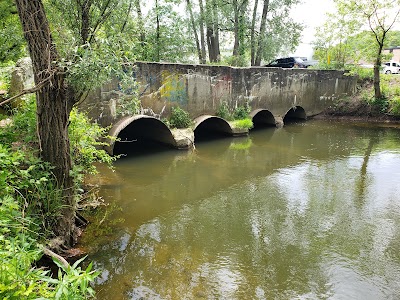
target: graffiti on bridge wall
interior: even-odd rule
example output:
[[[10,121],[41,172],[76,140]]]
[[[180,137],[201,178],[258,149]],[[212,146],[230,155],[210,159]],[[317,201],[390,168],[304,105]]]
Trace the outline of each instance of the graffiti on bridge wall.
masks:
[[[187,104],[188,100],[188,97],[186,89],[185,79],[182,75],[175,73],[171,73],[165,70],[161,72],[161,79],[160,96],[168,101],[172,102],[176,102],[180,104]]]

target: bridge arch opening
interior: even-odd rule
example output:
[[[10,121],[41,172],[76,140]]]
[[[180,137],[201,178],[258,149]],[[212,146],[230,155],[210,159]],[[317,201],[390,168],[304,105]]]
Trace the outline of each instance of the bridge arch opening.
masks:
[[[141,115],[130,117],[125,117],[115,124],[110,131],[110,135],[119,139],[119,141],[116,141],[109,147],[108,152],[113,155],[119,155],[146,154],[161,151],[175,147],[176,142],[169,128],[161,121],[153,117]]]
[[[209,140],[223,137],[232,136],[232,129],[228,122],[222,118],[219,117],[206,115],[207,116],[202,116],[195,119],[195,124],[194,131],[195,141]]]
[[[294,106],[296,107],[292,107],[286,114],[283,119],[283,122],[284,124],[297,122],[306,120],[307,118],[307,116],[305,110],[300,106]]]
[[[276,122],[275,118],[272,113],[268,110],[264,109],[258,109],[252,112],[251,111],[250,116],[252,119],[254,127],[254,129],[276,126]]]

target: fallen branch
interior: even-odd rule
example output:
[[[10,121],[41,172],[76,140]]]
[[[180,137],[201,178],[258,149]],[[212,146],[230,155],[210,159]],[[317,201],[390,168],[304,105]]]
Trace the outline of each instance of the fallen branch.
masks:
[[[43,249],[43,253],[46,255],[56,259],[67,269],[70,267],[69,263],[61,256],[57,254],[49,249],[44,247]]]

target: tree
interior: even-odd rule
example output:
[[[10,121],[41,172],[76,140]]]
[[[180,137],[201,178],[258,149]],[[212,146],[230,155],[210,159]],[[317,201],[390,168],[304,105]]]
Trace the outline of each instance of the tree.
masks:
[[[189,13],[190,19],[192,26],[195,39],[195,40],[199,62],[204,64],[206,62],[205,60],[205,56],[203,56],[203,50],[201,47],[200,41],[199,39],[195,21],[193,14],[192,5],[190,1],[191,0],[186,0],[187,8],[187,9]]]
[[[320,65],[322,65],[326,68],[333,69],[343,69],[349,63],[357,60],[356,56],[358,52],[354,50],[354,37],[362,24],[361,20],[353,18],[344,5],[337,4],[337,11],[333,13],[327,13],[327,21],[321,26],[317,28],[316,36],[316,40],[314,43],[314,51],[315,49],[314,57],[319,60]]]
[[[56,234],[63,237],[67,245],[71,245],[75,237],[75,204],[73,179],[70,174],[72,167],[68,134],[68,125],[69,115],[75,101],[71,87],[67,84],[65,73],[55,64],[60,58],[53,40],[43,4],[40,0],[15,0],[32,61],[36,86],[40,86],[36,93],[37,101],[38,132],[41,154],[44,160],[50,163],[54,168],[53,172],[58,185],[63,191],[63,204],[62,215],[56,228]]]
[[[75,225],[76,201],[76,187],[72,175],[74,170],[71,157],[68,130],[70,112],[75,104],[80,100],[82,94],[89,89],[116,74],[124,74],[124,67],[127,62],[129,53],[124,47],[130,44],[122,39],[128,20],[119,16],[128,15],[125,8],[131,7],[130,2],[105,0],[97,1],[86,0],[82,1],[46,1],[47,11],[42,0],[16,0],[16,5],[24,34],[32,61],[34,74],[37,108],[37,131],[41,158],[52,165],[54,176],[57,186],[62,192],[62,205],[61,214],[57,224],[54,229],[55,234],[63,239],[64,245],[69,246],[75,242],[77,232]],[[126,14],[121,14],[117,8],[121,9]],[[95,71],[99,76],[92,76]],[[49,19],[54,21],[51,26]]]
[[[376,99],[382,99],[382,94],[380,86],[380,70],[382,62],[382,53],[384,45],[387,40],[387,35],[397,21],[400,11],[400,1],[398,0],[385,1],[381,0],[370,0],[356,1],[353,0],[345,2],[345,5],[353,12],[356,17],[362,17],[366,22],[370,30],[374,35],[376,43],[376,53],[374,67],[374,93]]]
[[[335,0],[337,8],[337,13],[331,16],[329,22],[336,20],[336,28],[340,26],[338,31],[347,33],[345,44],[351,46],[350,50],[354,53],[360,53],[360,49],[354,49],[355,45],[349,41],[358,35],[355,35],[368,29],[369,33],[363,34],[363,38],[358,37],[359,42],[361,39],[370,40],[369,46],[365,47],[366,43],[361,43],[364,47],[364,53],[373,52],[374,70],[374,94],[376,99],[380,99],[383,97],[380,86],[380,72],[382,60],[382,52],[385,46],[389,42],[390,32],[393,28],[394,24],[399,21],[400,7],[400,0]],[[343,54],[342,62],[347,64],[349,56]],[[342,41],[336,40],[336,45],[333,46],[337,49],[341,45]],[[344,17],[348,21],[340,22]],[[327,47],[332,48],[332,44]]]
[[[259,66],[262,60],[270,60],[280,53],[290,52],[298,45],[302,28],[301,24],[294,22],[290,17],[290,11],[293,6],[300,2],[297,0],[288,0],[284,1],[262,0],[262,11],[260,21],[261,22],[257,22],[257,0],[254,6],[250,30],[250,39],[251,65],[255,66]],[[258,23],[258,32],[256,29]]]

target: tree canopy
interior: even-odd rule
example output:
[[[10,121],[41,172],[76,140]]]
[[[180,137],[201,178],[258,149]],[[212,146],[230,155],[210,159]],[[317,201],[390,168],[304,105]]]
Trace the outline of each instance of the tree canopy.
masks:
[[[227,1],[217,0],[156,0],[146,3],[141,0],[68,0],[64,1],[44,0],[44,5],[54,40],[63,64],[69,67],[70,75],[79,75],[71,78],[80,77],[76,82],[79,89],[85,89],[93,85],[90,74],[97,73],[101,77],[113,72],[117,63],[139,60],[150,61],[163,61],[189,63],[197,62],[204,63],[220,63],[243,66],[248,65],[257,65],[293,51],[300,41],[302,26],[290,17],[291,10],[301,2],[297,0],[231,0]],[[0,5],[1,26],[5,34],[0,37],[3,41],[0,47],[0,61],[15,60],[24,54],[25,45],[15,6],[12,0],[3,0]]]
[[[395,25],[399,23],[400,5],[400,0],[334,0],[336,7],[336,13],[328,15],[328,20],[319,30],[315,48],[317,57],[326,67],[341,68],[350,63],[357,64],[360,62],[373,62],[374,66],[374,84],[375,98],[380,99],[383,97],[380,85],[380,72],[383,56],[383,49],[389,45],[398,41],[398,34],[392,32]]]

